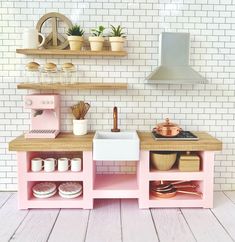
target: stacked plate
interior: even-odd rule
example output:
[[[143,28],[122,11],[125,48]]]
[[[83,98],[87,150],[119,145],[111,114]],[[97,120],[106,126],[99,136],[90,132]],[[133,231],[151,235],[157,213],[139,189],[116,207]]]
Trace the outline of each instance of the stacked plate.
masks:
[[[33,191],[33,195],[38,198],[48,198],[54,196],[56,194],[57,190],[56,184],[51,182],[41,182],[43,183],[39,183],[35,185],[32,189]]]
[[[64,198],[75,198],[81,195],[82,193],[82,185],[80,183],[76,182],[67,182],[63,183],[58,187],[59,191],[59,195]]]

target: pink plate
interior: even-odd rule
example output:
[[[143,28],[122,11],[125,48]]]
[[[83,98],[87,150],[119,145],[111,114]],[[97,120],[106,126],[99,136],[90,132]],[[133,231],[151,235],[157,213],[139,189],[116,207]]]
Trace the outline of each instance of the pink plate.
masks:
[[[33,188],[32,187],[33,193],[40,195],[44,195],[52,193],[56,190],[56,184],[51,182],[44,182],[36,184]]]
[[[59,189],[58,187],[59,191],[65,195],[70,195],[79,193],[82,189],[82,185],[80,183],[76,182],[64,182],[66,183],[62,183],[59,187]]]

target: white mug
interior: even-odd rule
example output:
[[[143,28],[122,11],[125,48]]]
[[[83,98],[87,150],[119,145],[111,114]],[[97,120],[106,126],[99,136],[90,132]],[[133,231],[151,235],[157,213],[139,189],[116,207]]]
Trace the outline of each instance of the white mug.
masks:
[[[31,170],[34,172],[38,172],[42,170],[43,166],[43,159],[41,158],[33,158],[31,161]]]
[[[81,158],[72,158],[71,161],[71,171],[73,171],[77,172],[81,171],[82,167],[82,162]]]
[[[44,171],[47,172],[51,172],[55,171],[56,163],[56,159],[52,158],[48,158],[44,160]]]
[[[69,163],[69,159],[67,158],[59,158],[58,161],[58,171],[63,172],[68,170],[70,166]]]
[[[36,49],[42,46],[45,42],[45,36],[40,33],[39,33],[37,29],[25,29],[23,35],[23,48],[32,49]],[[42,42],[40,43],[39,44],[38,36],[39,34],[42,38]]]

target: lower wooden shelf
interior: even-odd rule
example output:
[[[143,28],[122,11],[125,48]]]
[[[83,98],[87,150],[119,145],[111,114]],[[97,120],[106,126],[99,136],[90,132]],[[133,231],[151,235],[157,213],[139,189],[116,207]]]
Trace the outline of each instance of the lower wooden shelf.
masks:
[[[126,83],[111,83],[87,82],[66,83],[62,83],[58,82],[56,83],[21,83],[17,85],[17,88],[20,89],[24,89],[43,90],[125,90],[128,88],[128,84]]]

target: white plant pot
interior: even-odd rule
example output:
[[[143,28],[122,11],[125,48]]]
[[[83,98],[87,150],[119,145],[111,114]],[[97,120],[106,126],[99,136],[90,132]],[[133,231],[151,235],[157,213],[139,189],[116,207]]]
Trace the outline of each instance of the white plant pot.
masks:
[[[68,39],[71,51],[72,50],[81,50],[82,46],[84,40],[82,36],[68,36]]]
[[[83,120],[73,120],[73,131],[74,135],[83,135],[87,134],[87,125],[88,121],[85,119]]]
[[[114,51],[123,51],[124,41],[125,41],[124,38],[120,37],[109,37],[109,39],[111,46],[111,50]]]
[[[90,38],[89,36],[90,48],[91,46],[91,51],[102,51],[104,42],[104,38],[100,36],[91,36]]]

